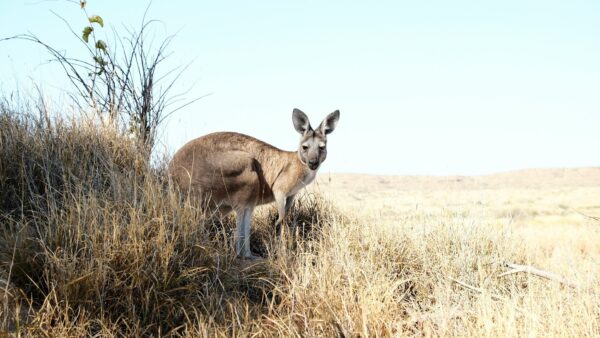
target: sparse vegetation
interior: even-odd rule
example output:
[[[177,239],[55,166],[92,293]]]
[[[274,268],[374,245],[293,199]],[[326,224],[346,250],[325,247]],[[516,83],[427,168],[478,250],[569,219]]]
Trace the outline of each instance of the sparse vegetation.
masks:
[[[138,28],[122,28],[113,31],[113,42],[106,43],[106,34],[99,33],[104,29],[104,19],[98,14],[89,14],[87,1],[72,1],[79,6],[87,22],[83,29],[71,27],[68,20],[55,13],[65,24],[67,33],[72,33],[69,37],[79,42],[85,56],[80,58],[71,56],[61,48],[49,44],[32,33],[28,33],[0,39],[0,43],[6,44],[12,40],[24,40],[42,47],[59,66],[72,86],[71,90],[68,94],[73,103],[83,111],[92,111],[98,118],[119,128],[127,130],[134,137],[139,152],[143,152],[149,158],[155,145],[158,128],[168,116],[180,109],[200,99],[200,96],[190,100],[185,98],[186,92],[173,93],[173,87],[190,64],[163,70],[166,59],[172,54],[169,50],[174,34],[158,40],[151,28],[157,21],[146,18],[148,6]],[[123,37],[119,32],[123,30],[127,31]]]
[[[300,199],[289,221],[295,228],[274,229],[275,211],[269,206],[256,213],[252,247],[266,258],[258,264],[237,260],[232,249],[232,226],[228,220],[213,223],[192,200],[184,199],[165,182],[162,162],[150,167],[129,137],[109,126],[86,118],[64,119],[46,116],[44,107],[38,107],[40,114],[30,113],[32,108],[4,102],[0,107],[0,330],[15,335],[48,336],[253,336],[380,336],[431,335],[514,336],[525,335],[558,336],[597,336],[600,331],[600,298],[598,262],[600,236],[597,224],[576,228],[568,237],[573,242],[564,246],[547,235],[545,242],[484,208],[495,200],[488,195],[475,209],[457,197],[448,208],[390,207],[387,213],[376,215],[376,210],[388,210],[366,195],[355,210],[352,203],[333,205],[318,194],[309,193]],[[565,275],[579,283],[576,289],[523,273],[501,277],[507,262],[529,264]],[[501,206],[505,210],[527,210],[520,220],[537,216],[525,206]],[[410,196],[413,192],[397,191],[396,196]]]

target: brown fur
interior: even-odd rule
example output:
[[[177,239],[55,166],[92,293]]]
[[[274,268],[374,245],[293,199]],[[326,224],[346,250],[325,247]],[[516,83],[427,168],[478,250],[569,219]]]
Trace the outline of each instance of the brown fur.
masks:
[[[292,190],[309,172],[308,167],[301,162],[296,152],[284,151],[247,135],[231,132],[219,132],[203,136],[189,142],[180,149],[174,156],[169,167],[169,172],[173,180],[182,190],[197,193],[217,204],[223,211],[246,207],[253,207],[275,201],[274,191],[287,196]]]

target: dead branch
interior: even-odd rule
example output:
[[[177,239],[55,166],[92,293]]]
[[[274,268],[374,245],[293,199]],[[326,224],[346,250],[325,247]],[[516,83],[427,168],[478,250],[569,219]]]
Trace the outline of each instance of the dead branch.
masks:
[[[467,289],[480,293],[486,293],[486,289],[476,287],[468,284],[459,280],[449,277],[447,277],[448,279],[461,286]],[[507,301],[506,300],[505,298],[495,294],[490,293],[490,297],[495,300],[503,301]]]
[[[516,273],[523,272],[554,281],[555,281],[568,286],[572,288],[578,288],[578,284],[574,282],[568,280],[557,274],[532,267],[532,266],[508,263],[505,265],[513,270],[502,273],[497,277],[501,277]]]
[[[447,277],[448,279],[457,284],[469,290],[474,291],[481,294],[488,293],[492,299],[494,300],[501,301],[506,303],[510,300],[499,295],[487,292],[485,289],[476,287],[451,277]],[[522,308],[515,305],[512,306],[520,313],[529,317],[537,322],[540,322],[540,319],[538,317]]]
[[[570,209],[572,210],[588,219],[598,222],[600,222],[600,217],[599,217],[588,215],[580,211],[575,209]]]

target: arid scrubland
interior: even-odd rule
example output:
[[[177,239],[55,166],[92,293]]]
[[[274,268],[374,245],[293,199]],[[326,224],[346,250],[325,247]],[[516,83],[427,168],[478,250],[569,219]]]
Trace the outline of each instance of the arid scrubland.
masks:
[[[542,170],[472,178],[388,177],[322,174],[319,183],[299,199],[288,222],[296,227],[273,228],[276,214],[271,206],[256,212],[252,248],[266,258],[259,262],[239,261],[232,249],[232,221],[212,222],[192,200],[181,196],[164,180],[163,160],[148,166],[128,137],[86,119],[51,119],[2,105],[0,113],[0,331],[16,336],[397,336],[594,336],[600,335],[600,221],[584,216],[600,216],[600,169]],[[523,272],[502,276],[508,263],[528,265],[558,274],[576,287]]]

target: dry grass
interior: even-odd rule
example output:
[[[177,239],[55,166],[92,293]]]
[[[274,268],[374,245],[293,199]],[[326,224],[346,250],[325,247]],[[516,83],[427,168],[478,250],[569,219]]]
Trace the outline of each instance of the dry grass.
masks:
[[[500,273],[509,269],[500,267],[493,273],[475,278],[474,272],[453,274],[451,269],[440,266],[440,273],[482,288],[488,293],[492,293],[510,280],[516,283],[514,289],[502,295],[503,301],[494,301],[479,294],[481,304],[477,305],[465,301],[451,302],[440,308],[441,312],[451,312],[458,307],[467,306],[464,311],[475,312],[477,321],[485,323],[485,327],[467,326],[460,330],[432,330],[433,334],[454,335],[494,335],[597,336],[600,332],[600,231],[600,221],[594,218],[600,216],[600,168],[577,168],[573,169],[535,169],[477,177],[392,177],[348,174],[322,175],[315,190],[319,190],[328,200],[335,200],[343,212],[354,215],[365,223],[392,229],[403,227],[405,236],[418,235],[436,224],[448,223],[451,214],[465,216],[452,234],[432,249],[430,257],[434,259],[440,254],[448,254],[451,261],[459,261],[464,252],[446,252],[453,239],[463,241],[468,237],[469,229],[482,233],[483,238],[497,237],[493,239],[496,252],[481,253],[477,251],[480,260],[488,260],[489,264],[509,262],[527,264],[559,274],[577,283],[580,288],[571,290],[558,283],[522,274],[497,277]],[[533,321],[516,320],[515,313]],[[422,236],[424,243],[431,240]],[[482,268],[476,267],[478,275]]]
[[[469,187],[458,189],[442,185],[426,187],[369,185],[369,176],[346,187],[343,175],[319,183],[320,194],[309,193],[300,199],[291,218],[296,228],[273,229],[274,213],[272,206],[261,209],[254,222],[252,247],[266,258],[254,264],[233,257],[231,220],[214,223],[190,200],[181,198],[162,178],[160,164],[149,169],[127,137],[86,120],[50,120],[12,111],[3,106],[0,113],[0,331],[14,335],[51,336],[377,336],[435,335],[464,336],[598,336],[600,332],[600,290],[599,285],[600,224],[573,213],[572,209],[593,214],[600,187],[589,184],[556,187]],[[581,285],[576,289],[521,273],[499,278],[506,262],[524,263],[557,272]],[[475,291],[456,283],[452,278],[476,287]]]

